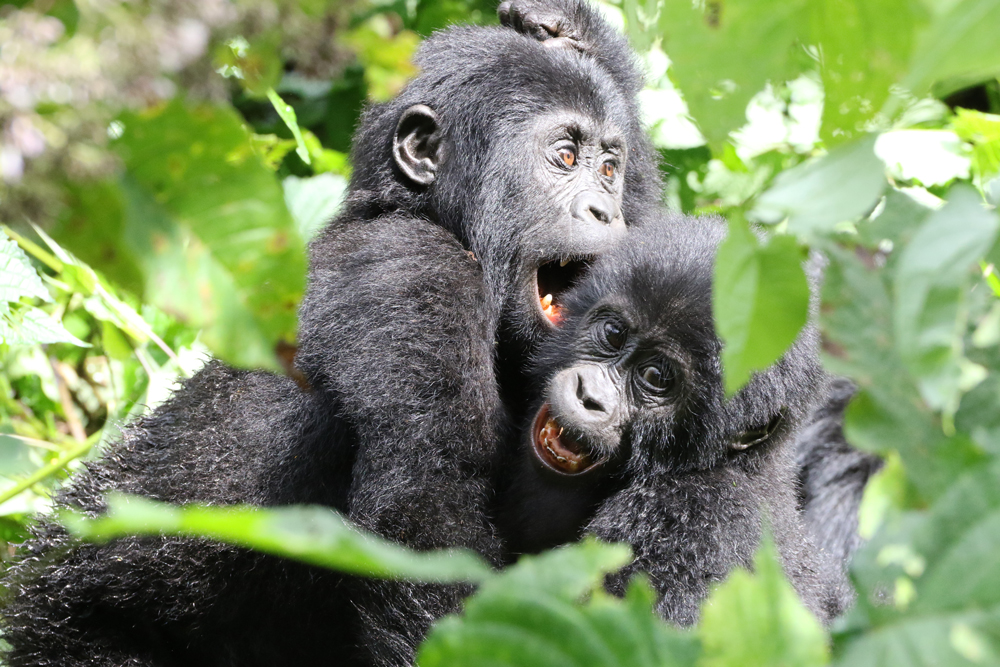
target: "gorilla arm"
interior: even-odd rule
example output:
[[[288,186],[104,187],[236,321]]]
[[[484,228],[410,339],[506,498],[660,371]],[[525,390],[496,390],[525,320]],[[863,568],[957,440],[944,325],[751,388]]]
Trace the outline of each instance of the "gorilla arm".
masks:
[[[310,288],[301,313],[299,362],[317,391],[331,393],[354,434],[357,453],[347,505],[349,517],[362,527],[418,550],[462,545],[496,560],[500,547],[485,512],[489,489],[489,469],[496,451],[499,402],[493,368],[493,323],[489,316],[480,268],[450,233],[422,219],[395,212],[373,220],[331,225],[313,245]],[[360,642],[373,665],[407,665],[432,620],[456,609],[467,588],[455,586],[416,586],[401,582],[352,580],[354,601],[364,617]]]

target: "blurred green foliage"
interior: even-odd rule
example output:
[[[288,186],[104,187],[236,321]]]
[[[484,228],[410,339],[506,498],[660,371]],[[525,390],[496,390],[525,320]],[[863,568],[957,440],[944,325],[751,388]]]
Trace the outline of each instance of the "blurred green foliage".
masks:
[[[654,617],[649,586],[637,579],[621,601],[601,591],[602,576],[629,559],[621,548],[587,542],[529,559],[498,575],[485,575],[465,557],[420,560],[359,535],[324,510],[176,510],[123,501],[103,524],[73,524],[91,537],[156,530],[200,534],[369,575],[484,581],[463,614],[438,623],[420,653],[421,665],[481,664],[510,665],[992,665],[1000,662],[1000,234],[1000,0],[610,0],[600,6],[628,34],[647,67],[648,84],[640,99],[653,141],[661,152],[666,207],[728,215],[732,230],[718,262],[714,302],[729,391],[778,357],[799,332],[810,304],[801,262],[809,250],[823,254],[827,266],[819,311],[826,367],[859,384],[845,424],[850,441],[889,461],[866,494],[861,529],[869,541],[852,564],[858,607],[825,634],[795,599],[766,542],[753,573],[737,572],[707,600],[701,625],[691,632],[671,629]],[[172,0],[118,4],[31,0],[0,6],[0,485],[0,555],[9,559],[33,512],[46,510],[49,496],[82,457],[95,456],[123,421],[158,404],[178,377],[194,373],[209,352],[233,364],[280,369],[295,336],[295,308],[304,286],[305,242],[336,212],[350,173],[350,139],[364,102],[390,99],[414,72],[410,59],[422,36],[454,22],[493,23],[494,3],[481,0]],[[750,232],[747,221],[764,225],[764,238]]]

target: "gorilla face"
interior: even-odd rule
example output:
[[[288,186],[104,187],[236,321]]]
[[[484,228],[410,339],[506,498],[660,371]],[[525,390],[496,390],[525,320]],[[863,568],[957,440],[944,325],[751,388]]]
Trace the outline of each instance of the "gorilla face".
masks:
[[[602,303],[593,308],[581,321],[573,351],[576,362],[557,371],[548,382],[544,395],[545,401],[537,413],[531,430],[532,448],[541,463],[552,470],[564,474],[578,474],[605,463],[619,451],[628,426],[642,413],[643,418],[662,424],[672,423],[686,396],[685,385],[693,380],[694,371],[689,354],[669,336],[669,331],[656,329],[645,331],[631,324],[627,309]]]
[[[713,327],[711,286],[715,252],[726,231],[722,222],[678,218],[636,227],[614,249],[595,260],[585,276],[565,296],[562,323],[546,336],[532,360],[532,386],[538,390],[529,418],[525,420],[518,457],[507,469],[499,516],[505,536],[515,554],[548,548],[577,536],[596,505],[617,491],[652,477],[667,478],[731,466],[753,470],[786,443],[814,398],[822,373],[817,360],[815,330],[810,326],[780,361],[758,374],[735,396],[725,398],[720,361],[722,346]]]
[[[482,206],[466,207],[487,212],[492,219],[509,221],[501,227],[510,234],[505,241],[513,251],[508,259],[514,288],[507,311],[531,321],[517,323],[524,329],[546,331],[560,324],[563,316],[563,296],[597,256],[613,247],[627,233],[622,208],[628,150],[626,140],[613,121],[569,110],[552,110],[524,118],[513,117],[484,159],[493,178],[471,180],[484,184],[478,194],[469,186],[468,201],[482,200]],[[393,155],[399,169],[415,184],[431,185],[444,173],[453,180],[456,174],[469,172],[447,162],[468,163],[478,151],[467,146],[462,137],[448,137],[435,111],[423,104],[406,108],[397,126]],[[473,228],[470,241],[476,247],[477,236]],[[450,184],[444,182],[438,186],[447,190]]]
[[[716,336],[711,308],[711,284],[715,251],[725,232],[722,224],[681,219],[671,224],[636,229],[619,247],[596,261],[587,276],[567,294],[563,323],[546,338],[533,361],[536,386],[540,387],[533,419],[524,431],[525,446],[545,475],[584,476],[617,461],[642,466],[652,463],[678,472],[709,468],[737,460],[746,449],[757,448],[787,433],[786,421],[795,421],[809,401],[820,373],[813,345],[814,330],[809,326],[800,341],[773,367],[759,373],[748,386],[727,400],[723,393],[720,357],[722,345]]]
[[[559,324],[563,316],[563,296],[597,255],[614,246],[627,232],[622,212],[622,203],[627,147],[623,136],[612,123],[574,112],[563,111],[544,115],[528,127],[525,138],[532,157],[530,183],[521,184],[522,191],[533,194],[524,198],[534,212],[523,243],[517,282],[520,286],[520,299],[524,305],[537,303],[538,326],[544,330]]]

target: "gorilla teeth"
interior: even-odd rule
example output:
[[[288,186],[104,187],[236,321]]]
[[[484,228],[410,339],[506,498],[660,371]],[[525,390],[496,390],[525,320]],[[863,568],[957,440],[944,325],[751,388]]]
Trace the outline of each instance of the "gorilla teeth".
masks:
[[[569,259],[564,259],[560,261],[560,266],[561,268],[566,266],[570,261]]]
[[[574,451],[579,446],[570,441],[565,442],[561,440],[564,430],[554,419],[549,418],[539,433],[539,442],[550,456],[550,463],[567,473],[574,473],[581,472],[589,466],[589,458],[585,453]]]

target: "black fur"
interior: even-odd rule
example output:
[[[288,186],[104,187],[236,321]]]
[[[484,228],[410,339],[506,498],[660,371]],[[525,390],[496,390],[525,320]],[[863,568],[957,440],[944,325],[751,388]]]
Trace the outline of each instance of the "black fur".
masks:
[[[801,507],[807,526],[821,548],[840,557],[845,568],[860,541],[857,532],[858,512],[864,488],[870,478],[881,466],[881,458],[858,450],[846,441],[843,432],[843,412],[853,393],[846,378],[832,383],[825,398],[806,422],[810,425],[798,436],[796,460],[799,470]],[[634,96],[641,87],[635,55],[608,24],[588,5],[577,0],[507,0],[499,7],[500,21],[542,41],[556,42],[587,54],[607,70],[627,95]],[[561,532],[557,529],[549,534],[560,537]]]
[[[570,114],[622,132],[628,148],[621,209],[626,219],[638,219],[657,200],[660,184],[634,105],[605,70],[573,50],[554,50],[510,30],[465,28],[437,35],[425,42],[416,61],[422,72],[395,101],[366,112],[354,142],[354,174],[344,211],[311,246],[310,284],[301,310],[299,366],[312,389],[305,392],[289,379],[210,364],[151,415],[128,426],[102,459],[74,478],[57,499],[57,505],[81,508],[93,516],[103,511],[101,495],[112,488],[172,502],[279,504],[319,503],[337,508],[363,526],[416,548],[465,545],[500,563],[501,547],[486,510],[504,420],[494,368],[495,348],[526,351],[546,330],[524,281],[543,260],[599,254],[608,244],[580,232],[554,208],[560,199],[552,186],[532,179],[531,161],[539,159],[536,119]],[[3,613],[8,665],[243,665],[314,664],[335,659],[350,664],[405,665],[432,620],[456,609],[467,588],[355,579],[226,546],[176,539],[128,539],[101,546],[75,544],[52,522],[44,518],[7,582],[11,600]],[[395,129],[404,111],[418,103],[436,111],[444,139],[437,179],[427,187],[409,182],[393,159]],[[502,372],[510,357],[500,357],[500,377],[511,378],[509,393],[516,395],[518,374]]]
[[[830,386],[825,402],[816,409],[798,436],[796,447],[796,461],[799,471],[800,493],[799,503],[806,523],[817,545],[846,565],[862,541],[858,533],[858,513],[865,486],[870,478],[882,467],[882,460],[877,455],[857,450],[848,443],[843,432],[844,412],[856,389],[847,379],[836,379]]]
[[[712,583],[721,581],[735,566],[751,567],[765,520],[769,523],[786,572],[808,608],[827,623],[851,601],[840,563],[810,540],[798,509],[794,439],[797,431],[824,390],[827,379],[818,362],[817,332],[810,323],[785,355],[730,399],[724,399],[720,360],[721,345],[715,334],[711,309],[711,282],[715,251],[726,229],[722,221],[669,217],[663,223],[634,231],[616,250],[598,260],[586,280],[567,297],[567,320],[561,331],[543,344],[535,362],[535,386],[543,388],[539,414],[554,414],[560,434],[601,464],[574,474],[553,473],[528,426],[518,463],[508,466],[517,475],[508,487],[501,524],[512,545],[521,541],[539,548],[541,536],[568,531],[581,519],[580,506],[595,506],[592,517],[577,526],[607,541],[631,543],[636,561],[608,579],[610,590],[621,593],[633,572],[647,572],[659,595],[658,611],[670,621],[691,625]],[[626,323],[627,339],[619,351],[601,339],[608,322]],[[666,388],[656,390],[636,380],[636,374],[651,366],[668,371],[658,374]],[[759,433],[771,434],[743,450],[734,443],[756,439]],[[529,540],[517,531],[537,534]]]

